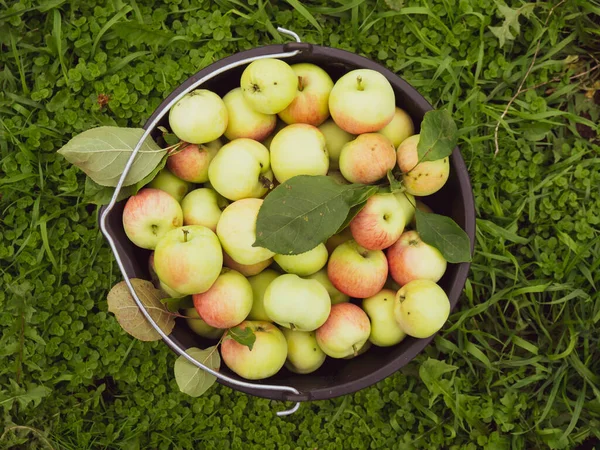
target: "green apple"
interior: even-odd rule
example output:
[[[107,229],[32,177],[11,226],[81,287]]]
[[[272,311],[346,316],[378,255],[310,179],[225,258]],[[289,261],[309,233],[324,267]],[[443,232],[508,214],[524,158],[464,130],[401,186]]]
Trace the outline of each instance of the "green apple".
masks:
[[[267,288],[264,295],[264,308],[267,315],[271,320],[284,327],[304,331],[311,331],[317,329],[327,320],[331,307],[331,303],[328,292],[318,281],[310,279],[304,279],[294,274],[284,274],[272,281]]]
[[[399,343],[406,337],[406,333],[402,330],[396,321],[394,312],[396,291],[384,289],[376,295],[363,300],[362,307],[369,317],[371,325],[371,331],[369,339],[373,344],[382,347],[392,346]]]
[[[365,312],[359,307],[351,303],[339,303],[331,307],[331,311],[326,321],[316,332],[316,339],[321,349],[329,356],[333,358],[343,358],[352,355],[356,355],[368,339],[371,331],[371,327],[369,319]]]
[[[189,308],[184,310],[184,314],[187,318],[186,317],[186,321],[191,330],[195,333],[202,337],[209,339],[219,339],[223,334],[227,330],[212,327],[202,320],[195,308]]]
[[[409,114],[401,108],[396,107],[394,116],[391,122],[378,132],[382,134],[388,138],[393,144],[396,149],[406,138],[407,138],[414,134],[414,124]]]
[[[270,283],[280,276],[279,273],[271,269],[267,269],[256,275],[249,277],[248,280],[251,285],[253,293],[253,301],[252,308],[248,316],[248,320],[271,321],[264,308],[264,295],[266,290]]]
[[[187,182],[177,177],[168,170],[168,167],[161,170],[147,186],[151,188],[163,190],[171,195],[179,202],[181,202],[185,195],[189,192],[192,187],[192,183]]]
[[[327,270],[324,268],[313,274],[308,276],[307,278],[316,280],[324,286],[329,294],[332,305],[335,304],[349,301],[349,296],[341,292],[332,284],[327,275]]]
[[[274,259],[281,269],[288,273],[296,274],[300,276],[307,276],[313,274],[323,268],[327,262],[328,254],[325,244],[321,243],[314,248],[301,254],[295,255],[289,255],[275,254]]]
[[[330,169],[339,169],[339,159],[341,151],[344,145],[357,137],[349,133],[340,128],[333,120],[329,119],[318,127],[325,137],[330,163]]]
[[[182,294],[176,291],[170,287],[165,283],[164,282],[159,280],[159,288],[164,292],[171,298],[182,298],[186,296],[186,294]]]
[[[254,247],[253,245],[256,240],[256,222],[259,210],[263,203],[263,199],[243,199],[232,203],[223,211],[218,223],[216,232],[224,250],[235,262],[245,265],[252,265],[265,261],[274,256],[274,252],[262,247]]]
[[[248,198],[258,198],[263,196],[272,185],[272,174],[268,149],[258,141],[245,138],[240,138],[229,142],[222,147],[212,161],[209,168],[209,180],[214,189],[225,198],[233,201]]]
[[[270,146],[271,160],[271,167],[277,180],[282,183],[297,175],[326,175],[329,167],[329,160],[324,136],[316,127],[306,124],[292,124],[281,130],[273,139]]]
[[[296,95],[298,83],[297,76],[289,64],[281,60],[273,58],[266,58],[254,61],[245,68],[242,74],[240,84],[244,97],[252,108],[259,112],[266,114],[276,114],[284,110],[294,99]]]
[[[237,87],[224,96],[223,100],[227,108],[229,121],[224,134],[227,139],[232,140],[239,138],[248,138],[259,141],[263,140],[273,132],[277,121],[277,116],[274,114],[265,114],[253,109],[244,97],[241,88]]]
[[[440,330],[447,320],[450,312],[450,302],[444,290],[434,282],[429,280],[414,280],[405,285],[397,292],[395,300],[394,313],[396,321],[403,331],[408,335],[417,338],[426,338],[431,336]]]
[[[183,222],[183,214],[180,204],[174,197],[162,190],[150,188],[143,188],[137,194],[130,197],[125,204],[122,216],[122,222],[126,236],[138,247],[152,250],[165,235],[181,226]]]
[[[404,218],[404,220],[406,225],[410,224],[413,220],[415,215],[416,201],[414,196],[405,191],[399,191],[394,194],[400,205]]]
[[[300,374],[307,374],[316,371],[324,362],[326,358],[325,353],[320,348],[317,343],[314,330],[310,332],[295,330],[284,328],[282,330],[287,342],[287,359],[285,365],[292,372]]]
[[[223,101],[218,95],[211,91],[204,89],[197,89],[182,97],[171,109],[169,113],[169,124],[172,131],[178,138],[186,142],[196,144],[200,144],[209,142],[219,138],[225,132],[228,122],[228,118],[227,109]]]
[[[291,66],[297,76],[297,91],[294,99],[291,104],[278,114],[281,119],[288,124],[299,123],[304,123],[317,126],[323,123],[329,116],[329,109],[328,102],[330,93],[333,87],[333,81],[327,72],[315,64],[307,63],[299,63]]]
[[[418,134],[405,139],[400,145],[397,150],[397,164],[403,174],[402,178],[403,184],[407,192],[415,196],[428,196],[440,190],[445,184],[448,179],[450,170],[449,161],[448,157],[432,161],[419,162],[419,158],[417,149],[420,138]]]
[[[336,247],[347,241],[353,239],[350,228],[346,227],[340,232],[332,236],[327,240],[325,244],[329,254],[331,255]]]
[[[216,227],[222,212],[228,206],[229,201],[212,189],[208,188],[200,188],[192,191],[185,196],[181,202],[183,214],[183,221],[184,225],[201,225],[205,226],[213,231],[216,231]]]
[[[329,170],[327,174],[327,176],[332,178],[340,184],[345,185],[351,184],[349,181],[344,178],[340,171],[336,170]]]
[[[204,226],[190,225],[178,228],[167,233],[156,246],[154,261],[156,272],[160,280],[174,290],[184,295],[190,295],[207,291],[217,279],[221,271],[222,265],[222,250],[218,239],[214,232]]]
[[[221,355],[228,368],[243,378],[251,380],[264,379],[276,374],[283,366],[287,357],[287,342],[282,332],[272,323],[260,321],[244,321],[238,327],[243,330],[247,328],[252,330],[256,338],[251,351],[246,345],[238,343],[227,334],[221,345]]]
[[[194,183],[206,183],[208,180],[208,171],[210,163],[222,145],[222,141],[218,139],[208,143],[199,145],[191,144],[186,146],[169,156],[167,160],[167,167],[174,175],[183,180]]]
[[[345,74],[335,83],[329,98],[329,107],[332,118],[338,126],[349,133],[356,135],[379,131],[392,121],[395,113],[395,96],[393,88],[385,76],[375,70],[367,69],[356,69]]]
[[[253,301],[253,295],[252,288],[249,282],[243,275],[238,272],[228,268],[223,268],[220,275],[210,288],[205,292],[193,295],[194,306],[203,320],[209,325],[213,327],[222,329],[234,327],[246,319],[252,307]]]
[[[340,170],[344,178],[352,183],[368,184],[372,184],[387,176],[388,171],[393,169],[396,164],[396,154],[395,149],[390,140],[384,136],[378,133],[366,133],[360,135],[352,141],[344,145],[340,154],[339,164]]]
[[[372,196],[367,200],[366,204],[354,218],[350,221],[350,230],[355,241],[361,246],[370,250],[381,250],[389,247],[396,242],[404,230],[405,224],[404,214],[398,201],[395,195],[391,193],[379,193]]]

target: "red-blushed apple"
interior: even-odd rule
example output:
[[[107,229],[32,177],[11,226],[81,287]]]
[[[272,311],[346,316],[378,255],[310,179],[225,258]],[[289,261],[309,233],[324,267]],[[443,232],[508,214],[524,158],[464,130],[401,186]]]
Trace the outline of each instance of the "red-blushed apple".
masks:
[[[378,132],[389,138],[396,149],[406,138],[408,138],[414,134],[414,124],[409,114],[404,110],[398,107],[396,107],[394,116],[391,122]]]
[[[327,176],[332,178],[337,182],[342,185],[346,185],[350,184],[350,182],[344,178],[340,171],[336,170],[329,170],[327,174]]]
[[[349,296],[339,291],[331,282],[328,277],[326,268],[324,268],[313,274],[306,277],[307,278],[316,280],[324,286],[330,296],[331,304],[335,304],[349,301]]]
[[[327,267],[328,278],[338,290],[353,298],[365,298],[376,294],[384,287],[388,274],[388,264],[384,252],[380,250],[369,250],[362,247],[353,240],[349,240],[336,248],[330,256]]]
[[[304,331],[312,331],[319,327],[327,320],[331,307],[331,302],[328,292],[318,281],[311,279],[304,279],[294,274],[285,274],[279,276],[269,284],[264,294],[263,304],[267,316],[274,322],[284,327]]]
[[[293,69],[284,61],[274,58],[266,58],[252,61],[244,70],[240,80],[240,84],[244,97],[252,108],[259,112],[266,114],[276,114],[282,111],[294,100],[297,90],[298,79]]]
[[[285,365],[292,372],[300,374],[306,374],[314,372],[322,365],[326,358],[325,354],[320,348],[317,343],[314,331],[308,332],[283,328],[282,330],[287,342],[287,359]]]
[[[179,202],[181,202],[185,195],[189,192],[192,187],[192,184],[177,177],[166,168],[161,170],[147,186],[147,187],[162,190],[170,194]]]
[[[192,331],[200,336],[204,337],[208,339],[219,339],[223,334],[226,330],[212,327],[202,320],[195,308],[188,308],[184,310],[184,314],[186,317],[186,321],[189,327]]]
[[[327,320],[323,325],[316,330],[316,339],[319,346],[325,354],[333,358],[343,358],[352,355],[356,355],[368,339],[371,331],[371,325],[367,314],[359,307],[351,303],[339,303],[331,307],[331,311]]]
[[[352,141],[344,145],[341,152],[339,162],[340,170],[344,178],[352,183],[368,184],[372,184],[387,176],[388,171],[394,169],[396,162],[396,154],[395,149],[388,138],[378,133],[366,133],[359,136]]]
[[[258,274],[271,265],[273,261],[273,258],[269,258],[266,260],[250,265],[246,265],[238,263],[232,258],[224,251],[223,254],[223,265],[239,272],[243,275],[247,277],[253,276]]]
[[[204,183],[208,181],[208,170],[210,163],[222,145],[221,140],[217,140],[201,145],[190,144],[178,151],[168,157],[167,162],[167,167],[174,175],[183,180],[194,183]]]
[[[407,192],[415,196],[428,196],[440,190],[445,184],[448,179],[450,170],[449,161],[448,157],[432,161],[419,162],[417,147],[421,136],[417,134],[405,139],[400,145],[397,150],[397,163],[402,173],[403,184]]]
[[[183,214],[183,225],[200,225],[205,226],[216,232],[216,226],[222,212],[228,205],[229,201],[223,197],[214,190],[209,188],[200,188],[192,191],[185,196],[181,202]]]
[[[307,276],[313,274],[323,268],[327,262],[328,254],[325,244],[321,243],[314,248],[301,254],[293,255],[287,255],[277,254],[273,257],[275,261],[283,271],[301,276]]]
[[[367,69],[356,69],[342,76],[334,85],[329,98],[329,107],[332,118],[338,126],[349,133],[357,135],[378,131],[391,122],[395,113],[395,93],[390,83],[385,76],[375,70]]]
[[[271,322],[271,320],[267,314],[264,307],[264,295],[267,288],[271,282],[281,275],[281,274],[271,269],[267,269],[256,275],[249,277],[248,280],[251,285],[253,293],[253,301],[252,308],[248,316],[248,320],[258,320]]]
[[[400,205],[395,195],[390,193],[380,193],[370,197],[363,208],[351,221],[349,226],[354,240],[361,246],[370,250],[381,250],[387,248],[397,241],[404,229],[405,225],[404,215]]]
[[[329,167],[329,160],[325,138],[318,128],[311,125],[298,123],[289,125],[281,130],[273,139],[270,146],[271,167],[277,180],[282,183],[297,175],[326,175]]]
[[[216,93],[206,89],[197,89],[183,96],[169,111],[169,124],[172,131],[180,140],[195,144],[203,144],[214,140],[220,137],[224,132],[227,127],[228,119],[227,110],[223,101]]]
[[[256,240],[256,222],[259,211],[263,203],[263,199],[243,199],[232,203],[223,211],[217,225],[217,234],[224,250],[235,262],[245,265],[252,265],[263,262],[274,256],[274,252],[262,247],[254,247],[253,245]]]
[[[184,295],[190,295],[207,291],[217,279],[222,269],[222,250],[217,236],[208,228],[197,225],[189,225],[172,230],[164,236],[156,246],[154,260],[155,270],[160,280],[174,290]]]
[[[419,210],[426,213],[433,213],[434,211],[429,206],[418,199],[415,199],[416,207]],[[410,226],[414,229],[416,228],[416,216],[413,211],[413,215],[410,222]]]
[[[426,338],[431,336],[442,328],[449,316],[450,310],[450,302],[444,290],[434,282],[429,280],[413,280],[401,288],[396,294],[394,310],[395,318],[401,329],[408,335],[417,338]]]
[[[282,332],[272,323],[260,321],[244,321],[238,327],[244,331],[247,327],[252,330],[256,338],[251,351],[246,345],[238,343],[227,334],[221,345],[221,356],[228,368],[243,378],[251,380],[264,379],[276,374],[283,366],[287,357],[287,342]]]
[[[404,191],[394,192],[394,194],[399,203],[404,217],[405,223],[408,226],[412,221],[414,217],[415,213],[416,204],[416,200],[414,196]]]
[[[259,141],[263,140],[274,131],[277,120],[276,114],[265,114],[253,109],[244,97],[241,88],[238,87],[232,90],[224,96],[223,100],[227,108],[229,120],[227,128],[224,133],[225,137],[230,140],[241,138],[248,138]]]
[[[298,78],[297,92],[294,99],[291,104],[278,114],[281,119],[288,124],[299,123],[303,123],[317,126],[323,123],[329,116],[329,108],[328,103],[330,93],[333,87],[333,81],[327,72],[315,64],[307,63],[298,63],[291,66]]]
[[[125,232],[130,241],[138,247],[153,250],[158,243],[168,232],[176,229],[183,224],[183,214],[180,204],[174,197],[162,190],[150,188],[143,188],[137,194],[130,197],[125,204],[122,216],[122,221]]]
[[[402,286],[416,279],[426,279],[435,282],[439,281],[446,271],[447,266],[447,262],[439,250],[423,241],[417,231],[412,230],[403,233],[394,245],[387,249],[386,253],[388,261],[389,272],[393,279]]]
[[[329,119],[318,127],[325,137],[330,161],[329,169],[337,170],[339,167],[339,159],[341,151],[344,145],[357,137],[341,129],[333,120]]]
[[[394,311],[396,291],[384,289],[376,295],[363,300],[362,307],[369,317],[371,325],[371,332],[369,338],[370,342],[381,347],[386,347],[396,345],[406,337],[406,333],[401,329],[395,319]]]
[[[222,329],[234,327],[246,319],[252,307],[253,299],[252,288],[249,281],[244,276],[238,272],[227,268],[223,268],[218,278],[207,291],[193,295],[194,306],[202,319],[209,325],[213,327]]]
[[[330,256],[336,247],[349,240],[353,239],[350,228],[346,227],[340,232],[332,236],[327,240],[325,244],[329,254]]]

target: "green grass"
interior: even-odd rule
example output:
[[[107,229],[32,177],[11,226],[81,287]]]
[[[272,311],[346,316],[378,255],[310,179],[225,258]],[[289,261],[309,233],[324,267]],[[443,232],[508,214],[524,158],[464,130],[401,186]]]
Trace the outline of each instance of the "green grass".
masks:
[[[576,0],[561,2],[536,3],[523,9],[523,2],[507,1],[508,7],[525,12],[509,25],[504,47],[488,27],[501,27],[508,17],[493,0],[297,1],[179,0],[170,2],[19,0],[0,3],[0,370],[0,448],[57,449],[277,448],[517,449],[574,448],[587,439],[600,438],[600,198],[599,95],[592,92],[600,74],[596,68],[600,58],[600,2]],[[279,420],[272,412],[285,406],[216,386],[198,400],[179,393],[173,375],[174,354],[160,343],[140,343],[126,335],[106,309],[106,292],[121,278],[111,253],[97,227],[97,211],[83,201],[84,176],[55,153],[72,135],[101,124],[140,126],[174,87],[211,62],[245,49],[287,40],[276,31],[277,25],[292,29],[308,42],[347,49],[381,62],[421,91],[435,107],[449,108],[460,128],[460,146],[472,180],[478,219],[475,256],[459,307],[433,345],[400,372],[370,388],[347,397],[303,405],[297,414]],[[538,41],[540,50],[520,94],[512,103],[500,123],[496,157],[493,132],[533,60]],[[101,93],[111,98],[103,109],[96,100]]]

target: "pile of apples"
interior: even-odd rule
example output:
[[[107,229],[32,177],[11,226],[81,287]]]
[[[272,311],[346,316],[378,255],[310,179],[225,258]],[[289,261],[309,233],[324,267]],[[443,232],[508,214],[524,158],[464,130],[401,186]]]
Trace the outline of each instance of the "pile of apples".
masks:
[[[290,65],[281,60],[269,58],[254,61],[244,69],[239,86],[222,97],[202,88],[185,95],[169,112],[170,129],[185,145],[168,157],[167,165],[148,185],[127,200],[122,216],[125,233],[136,246],[152,250],[149,263],[154,284],[172,297],[192,296],[194,307],[183,310],[190,328],[205,338],[219,339],[233,327],[250,328],[256,337],[252,349],[232,339],[223,338],[220,349],[223,361],[232,371],[247,379],[262,379],[276,374],[284,365],[293,372],[305,374],[316,370],[329,358],[353,358],[374,345],[384,347],[396,345],[406,337],[427,338],[439,330],[448,318],[450,305],[445,292],[438,284],[448,264],[438,250],[422,241],[414,227],[414,207],[431,211],[417,197],[433,194],[445,184],[449,174],[449,159],[418,163],[415,127],[408,113],[397,107],[393,88],[383,74],[369,69],[352,70],[334,83],[326,71],[316,65],[307,63]],[[397,164],[403,174],[404,192],[374,194],[346,229],[306,253],[295,255],[275,254],[267,248],[252,246],[256,239],[256,220],[264,198],[273,187],[297,175],[327,175],[342,183],[373,184],[382,181]]]

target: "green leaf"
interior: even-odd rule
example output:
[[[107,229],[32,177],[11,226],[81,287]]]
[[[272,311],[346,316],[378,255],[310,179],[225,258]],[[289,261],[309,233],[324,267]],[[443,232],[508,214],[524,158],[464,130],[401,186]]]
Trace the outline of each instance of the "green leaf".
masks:
[[[505,5],[498,3],[498,9],[500,13],[504,18],[503,25],[496,27],[489,26],[489,30],[499,39],[500,49],[504,46],[507,40],[514,40],[516,36],[520,33],[520,28],[519,19],[521,15],[528,17],[531,15],[536,5],[535,3],[527,3],[516,9],[512,9]]]
[[[421,379],[425,384],[431,394],[429,401],[429,405],[432,406],[438,395],[452,397],[452,381],[441,377],[445,374],[459,369],[457,367],[435,359],[429,358],[419,366],[419,375]]]
[[[216,377],[200,368],[190,362],[183,356],[179,356],[175,362],[174,367],[175,378],[180,391],[193,397],[198,397],[205,393],[216,381]],[[212,346],[204,350],[193,347],[186,350],[186,353],[201,363],[214,370],[219,370],[221,363],[220,356],[216,346]]]
[[[458,263],[471,261],[470,241],[466,233],[449,217],[432,213],[425,213],[417,208],[415,211],[417,231],[423,241],[431,245],[439,250],[447,261],[451,263]]]
[[[446,110],[433,110],[425,113],[421,126],[420,136],[417,148],[419,162],[432,161],[442,159],[450,155],[457,144],[457,127],[450,113]]]
[[[158,129],[162,132],[162,136],[168,146],[172,146],[177,144],[181,141],[180,140],[175,134],[168,131],[165,127],[159,126]]]
[[[157,48],[162,45],[167,45],[171,39],[175,36],[173,33],[162,30],[153,29],[146,25],[143,25],[133,21],[117,23],[113,28],[113,29],[119,37],[129,43],[130,45],[138,47],[145,45],[155,48]]]
[[[253,245],[267,248],[278,254],[299,254],[310,250],[325,241],[339,230],[347,218],[352,207],[361,204],[378,191],[378,187],[357,184],[341,185],[331,177],[301,175],[292,178],[277,187],[267,195],[260,209],[257,220],[256,233],[257,239]]]
[[[139,309],[132,296],[124,280],[114,286],[108,294],[108,311],[113,313],[121,326],[127,333],[140,340],[145,341],[153,341],[160,340],[161,336],[146,319]],[[175,323],[174,317],[167,311],[161,300],[168,297],[167,295],[154,287],[150,281],[133,278],[131,282],[139,298],[149,312],[151,316],[165,334],[170,334],[174,327]]]
[[[22,392],[15,395],[5,395],[0,391],[0,404],[4,409],[6,413],[11,409],[15,401],[23,408],[26,408],[31,402],[34,407],[40,404],[43,398],[49,395],[53,391],[49,388],[44,386],[39,386],[33,385],[26,391],[22,388],[18,388],[18,386],[15,382],[14,387],[17,388],[18,392]]]
[[[141,128],[129,128],[102,126],[85,131],[75,136],[57,152],[62,155],[71,163],[83,170],[93,181],[102,186],[116,186],[128,160],[135,147],[145,131]],[[141,147],[125,180],[124,186],[129,186],[140,182],[154,170],[166,154],[166,150],[159,147],[151,138],[147,138]]]
[[[248,347],[250,351],[252,350],[256,339],[256,337],[253,331],[250,327],[241,328],[240,326],[235,326],[237,327],[230,328],[227,333],[227,337],[233,339],[237,342]]]
[[[402,182],[402,181],[396,178],[392,170],[388,170],[387,176],[390,186],[390,192],[393,193],[401,191],[405,190],[404,189]]]
[[[193,308],[194,306],[192,296],[185,296],[178,298],[167,298],[161,299],[161,301],[168,311],[172,312],[176,312],[181,309]]]

